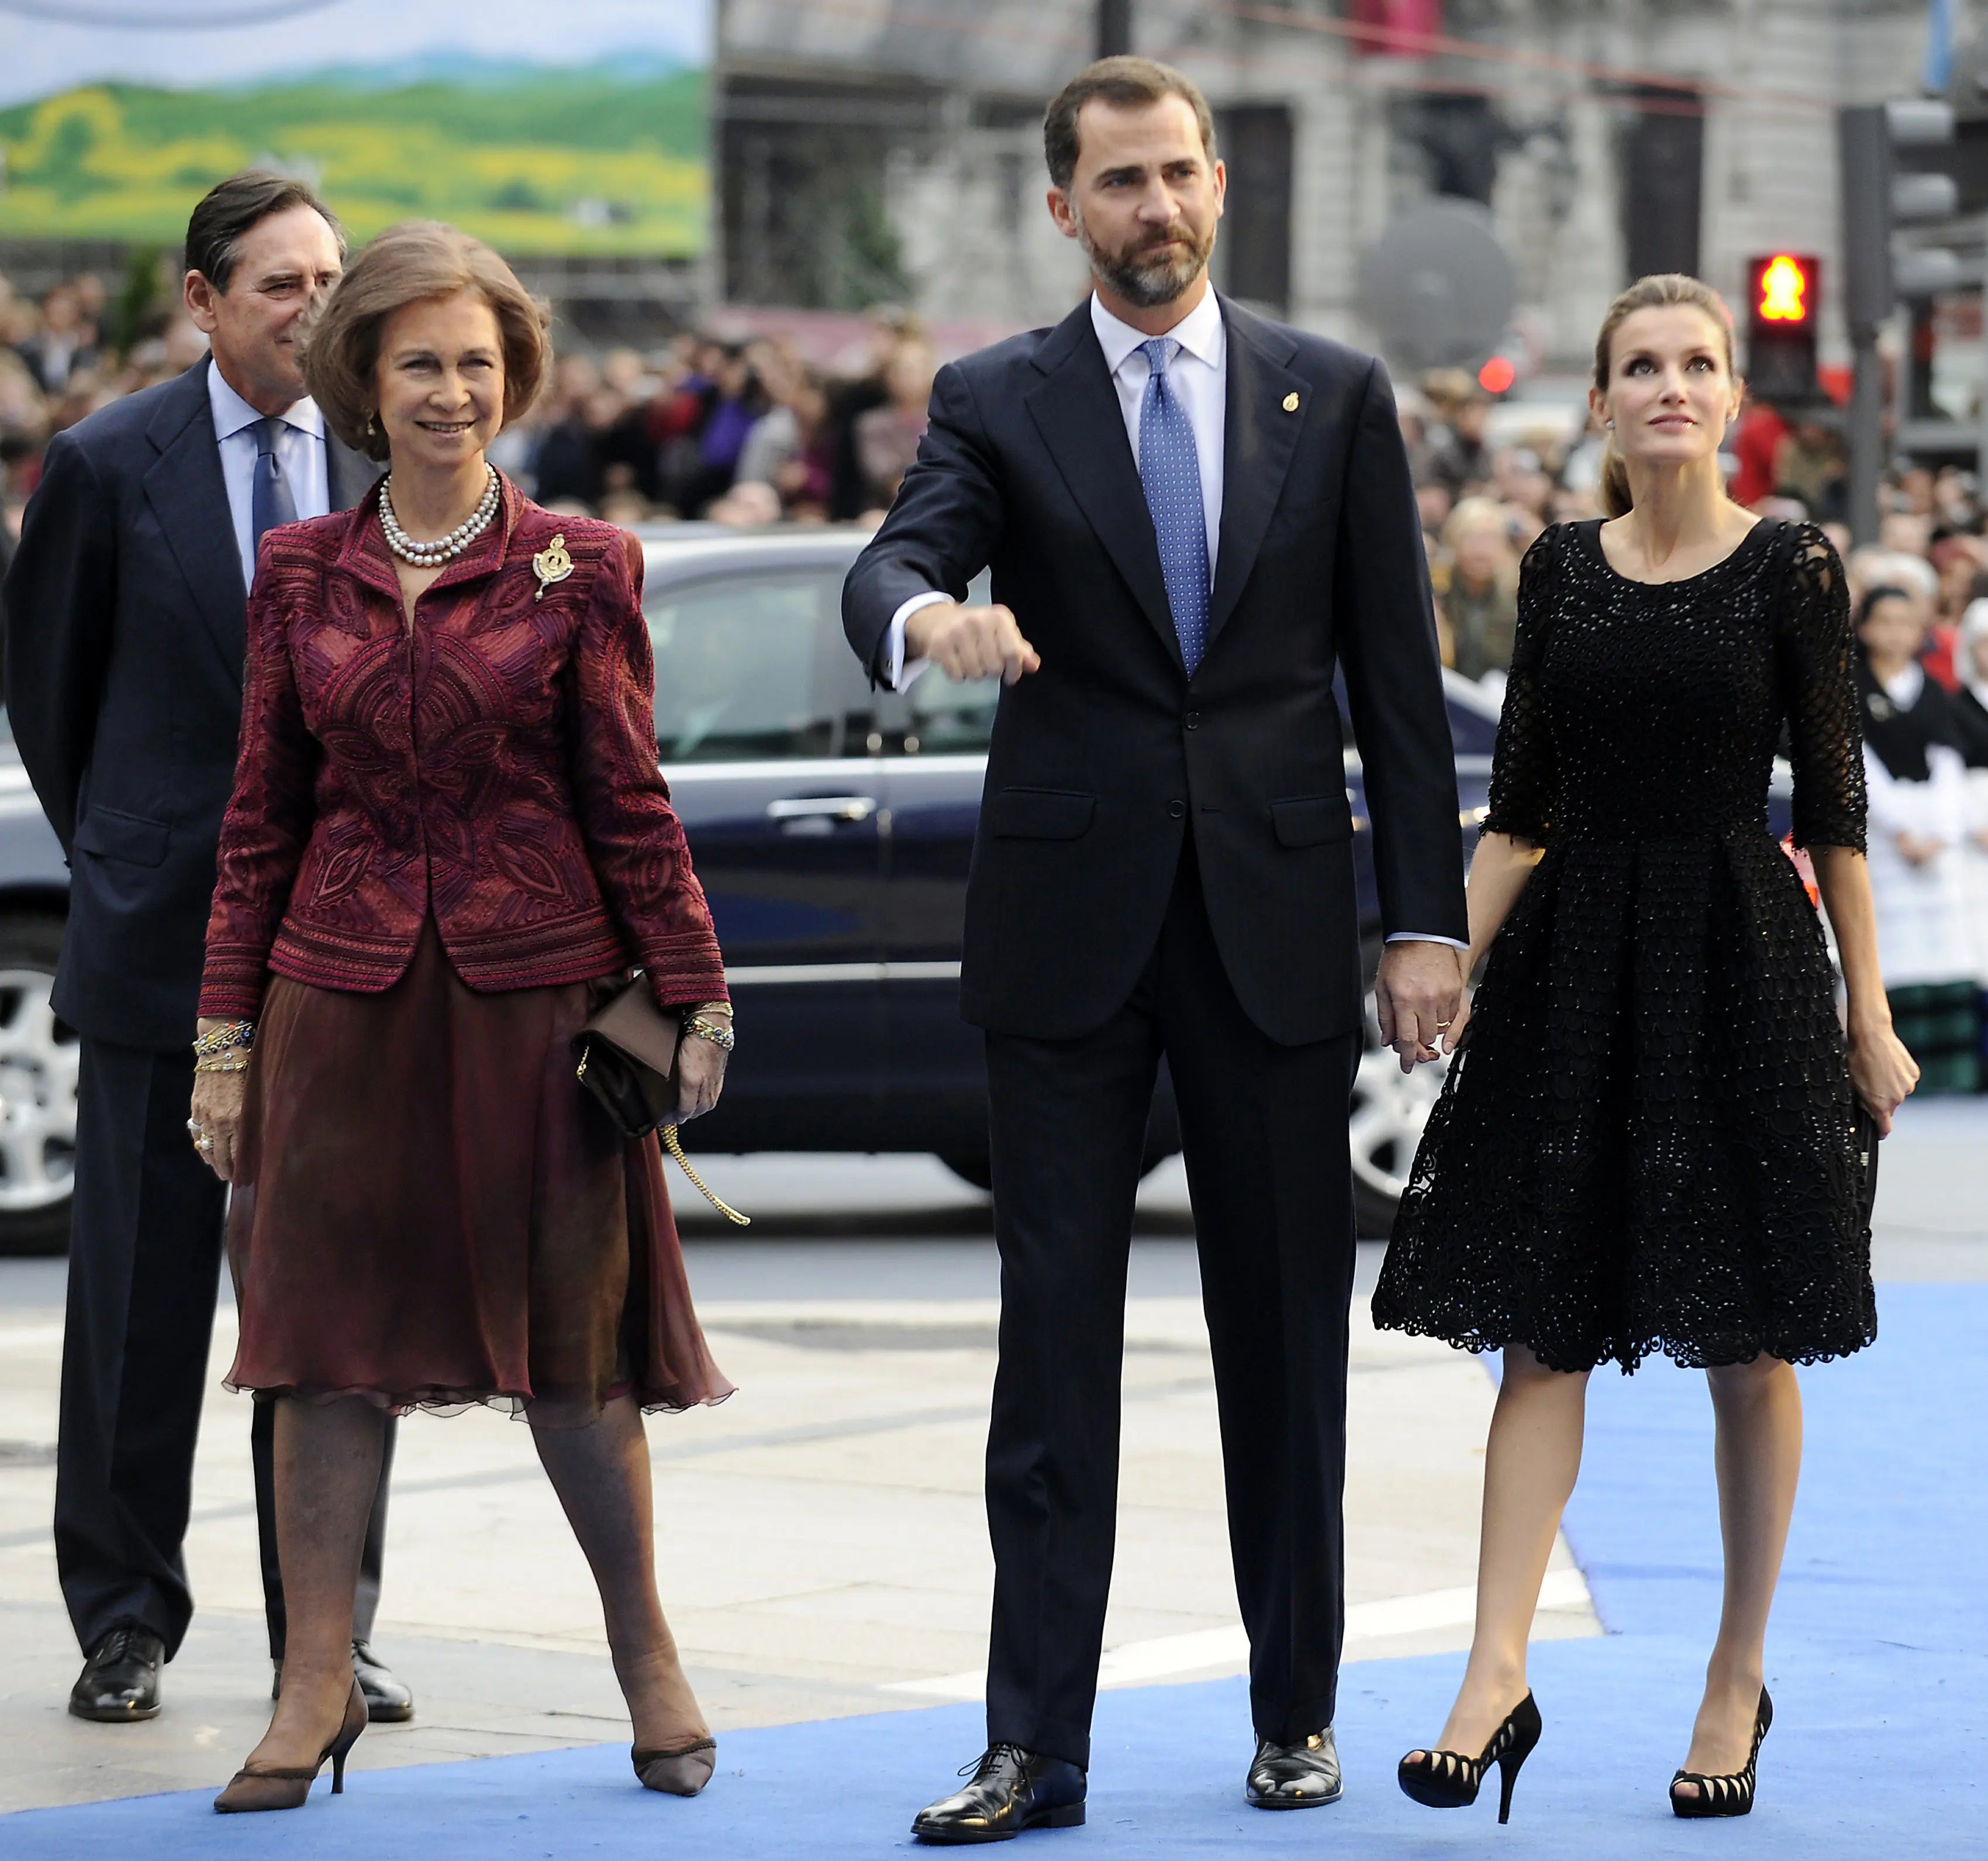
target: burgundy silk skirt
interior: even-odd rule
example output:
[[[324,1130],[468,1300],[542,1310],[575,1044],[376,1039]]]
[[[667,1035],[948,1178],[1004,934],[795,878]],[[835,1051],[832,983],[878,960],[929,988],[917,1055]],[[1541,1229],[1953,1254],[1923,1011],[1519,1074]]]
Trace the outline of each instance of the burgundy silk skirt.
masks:
[[[539,1404],[539,1419],[590,1420],[610,1398],[628,1392],[645,1408],[674,1409],[722,1400],[732,1389],[712,1359],[695,1315],[655,1138],[627,1141],[577,1084],[570,1042],[614,980],[479,994],[459,980],[430,919],[407,974],[380,994],[338,991],[272,978],[259,1020],[227,1238],[241,1325],[229,1388],[320,1399],[357,1393],[390,1409]]]

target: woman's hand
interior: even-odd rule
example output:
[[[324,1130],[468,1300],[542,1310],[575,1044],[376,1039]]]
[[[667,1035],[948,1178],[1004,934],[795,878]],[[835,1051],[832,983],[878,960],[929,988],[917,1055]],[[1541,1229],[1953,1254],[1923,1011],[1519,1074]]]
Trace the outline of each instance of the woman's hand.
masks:
[[[189,1136],[204,1160],[223,1182],[233,1182],[246,1095],[246,1072],[201,1072],[195,1074],[191,1108]]]
[[[685,1123],[715,1108],[721,1096],[729,1053],[724,1047],[686,1030],[678,1048],[678,1069],[680,1090],[678,1123]],[[696,1018],[708,1019],[728,1027],[731,1025],[729,1010],[705,1008],[696,1010]]]
[[[1854,1089],[1876,1122],[1881,1135],[1889,1135],[1895,1113],[1905,1098],[1913,1091],[1921,1070],[1888,1024],[1860,1032],[1853,1030],[1849,1039],[1848,1063]]]

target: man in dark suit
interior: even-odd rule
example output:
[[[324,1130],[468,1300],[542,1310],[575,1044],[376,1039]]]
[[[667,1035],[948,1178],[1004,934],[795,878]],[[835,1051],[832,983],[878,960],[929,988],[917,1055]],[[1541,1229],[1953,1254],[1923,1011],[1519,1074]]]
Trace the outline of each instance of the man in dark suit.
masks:
[[[59,1578],[86,1661],[69,1702],[77,1716],[111,1723],[152,1718],[160,1709],[160,1666],[177,1651],[193,1609],[182,1552],[216,1293],[226,1189],[197,1155],[188,1133],[196,1011],[221,818],[231,794],[241,711],[247,590],[263,530],[356,503],[379,469],[331,437],[303,388],[296,343],[304,317],[340,273],[343,235],[309,188],[285,177],[248,173],[221,184],[195,209],[188,227],[185,299],[212,353],[182,377],[107,407],[53,440],[5,586],[5,700],[22,759],[72,867],[69,916],[55,985],[54,1007],[81,1037],[81,1073],[55,1520]],[[384,1467],[356,1612],[355,1665],[375,1719],[410,1717],[412,1697],[367,1646],[378,1588],[387,1475]],[[252,1436],[272,1652],[280,1677],[285,1619],[275,1548],[270,1408],[257,1404]]]
[[[1090,259],[1094,291],[1065,322],[969,357],[939,374],[921,456],[844,590],[848,637],[878,682],[900,685],[927,658],[955,678],[1004,677],[968,895],[962,990],[965,1016],[985,1029],[1003,1306],[986,1474],[996,1577],[987,1695],[989,1748],[967,1788],[921,1812],[914,1832],[933,1842],[978,1842],[1082,1821],[1091,1714],[1113,1554],[1123,1315],[1131,1213],[1158,1062],[1168,1060],[1180,1112],[1219,1399],[1232,1544],[1259,1741],[1246,1793],[1264,1809],[1329,1803],[1341,1792],[1332,1725],[1344,1620],[1341,1516],[1347,1318],[1355,1252],[1346,1123],[1363,1006],[1351,835],[1334,676],[1341,669],[1362,759],[1388,944],[1377,988],[1382,1029],[1405,1069],[1433,1055],[1460,998],[1466,925],[1453,763],[1417,513],[1389,387],[1377,361],[1266,321],[1212,292],[1205,272],[1226,184],[1205,100],[1180,74],[1141,59],[1111,59],[1082,73],[1051,105],[1044,125],[1053,215]],[[983,563],[999,605],[960,605]]]

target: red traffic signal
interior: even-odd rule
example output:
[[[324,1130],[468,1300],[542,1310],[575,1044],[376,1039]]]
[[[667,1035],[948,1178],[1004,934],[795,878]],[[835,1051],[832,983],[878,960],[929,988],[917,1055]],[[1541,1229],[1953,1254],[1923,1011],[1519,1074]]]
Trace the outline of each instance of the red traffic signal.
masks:
[[[1751,320],[1755,329],[1797,329],[1811,326],[1817,311],[1818,261],[1812,256],[1780,253],[1755,259],[1750,268]]]

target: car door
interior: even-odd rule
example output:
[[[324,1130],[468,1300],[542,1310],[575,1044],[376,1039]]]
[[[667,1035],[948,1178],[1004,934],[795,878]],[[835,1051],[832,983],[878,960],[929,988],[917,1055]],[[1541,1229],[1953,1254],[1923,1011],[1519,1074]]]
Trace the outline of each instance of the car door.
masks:
[[[931,666],[904,692],[881,699],[877,722],[888,750],[885,786],[888,807],[883,1043],[887,1115],[900,1146],[933,1149],[970,1180],[986,1183],[987,1094],[982,1034],[960,1020],[958,987],[966,883],[984,783],[988,746],[1002,687],[998,679],[958,683]],[[1162,1066],[1148,1141],[1148,1159],[1157,1160],[1178,1147],[1178,1122],[1169,1078]],[[969,601],[989,599],[984,577],[969,590]]]
[[[969,1166],[986,1153],[986,1090],[982,1034],[959,1019],[958,990],[966,880],[985,779],[987,746],[1001,688],[998,679],[958,683],[931,666],[904,693],[884,697],[878,716],[889,755],[885,763],[888,829],[885,848],[884,979],[882,1034],[888,1116],[908,1145],[936,1151]]]
[[[796,562],[773,547],[715,570],[698,561],[674,574],[666,546],[652,552],[644,607],[656,656],[658,749],[716,924],[738,1017],[739,1044],[722,1106],[698,1132],[703,1147],[736,1149],[867,1145],[879,1091],[883,794],[866,682],[844,643],[839,617],[841,562]]]

